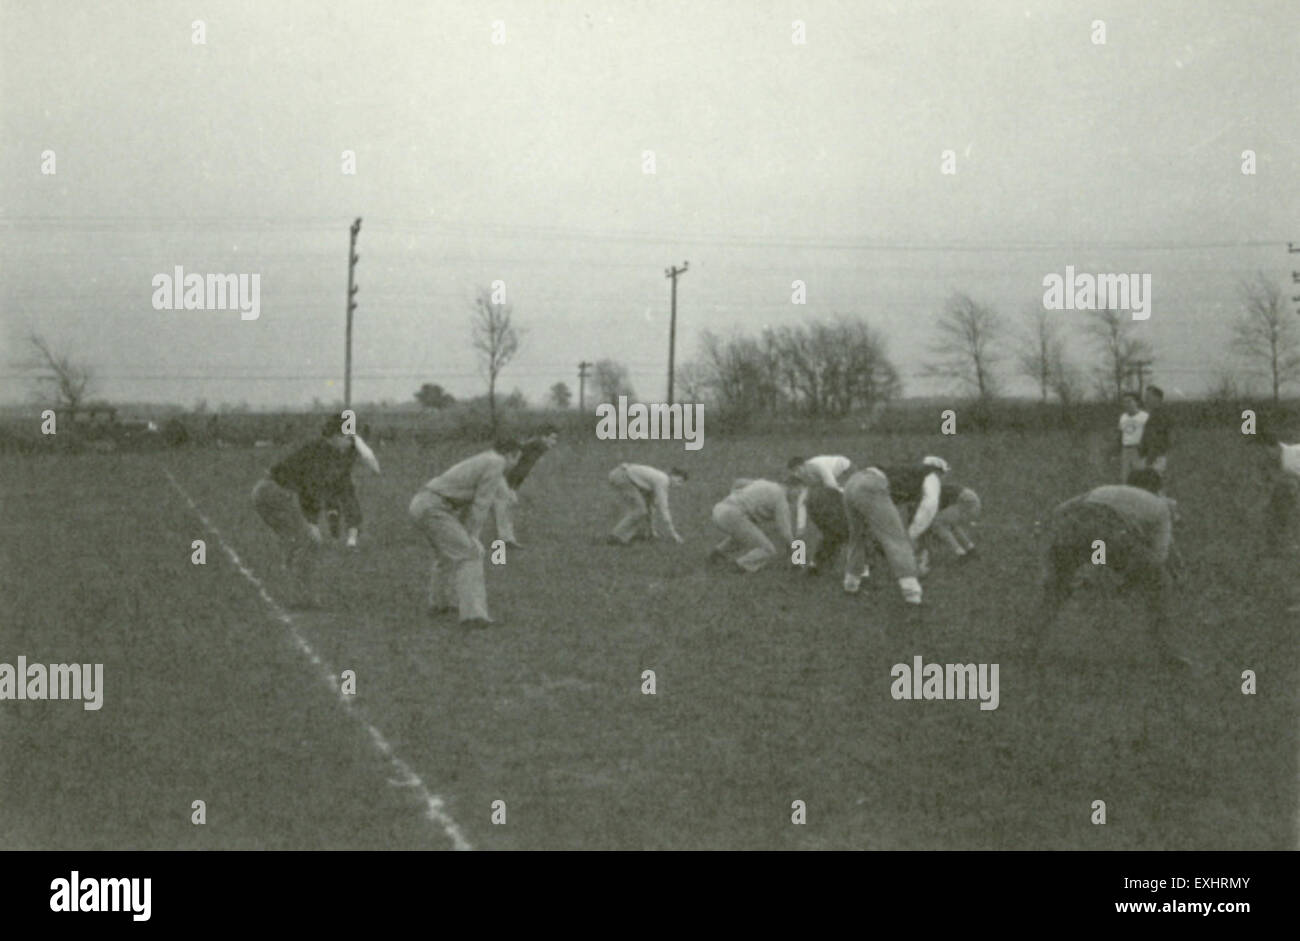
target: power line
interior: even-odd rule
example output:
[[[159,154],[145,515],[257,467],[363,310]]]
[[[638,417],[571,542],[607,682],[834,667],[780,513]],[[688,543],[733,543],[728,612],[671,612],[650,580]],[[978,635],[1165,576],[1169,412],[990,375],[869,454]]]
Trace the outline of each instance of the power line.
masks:
[[[743,248],[798,248],[855,251],[905,252],[909,251],[960,252],[1132,251],[1168,251],[1278,247],[1283,240],[1260,239],[1196,242],[1163,242],[1071,240],[1004,242],[967,242],[888,241],[883,239],[799,237],[762,237],[732,234],[642,233],[619,230],[576,229],[568,227],[494,223],[471,223],[440,220],[387,217],[372,220],[372,229],[439,229],[452,233],[477,230],[486,237],[534,238],[548,241],[565,240],[659,244],[705,244]],[[339,220],[326,217],[196,217],[185,219],[165,217],[80,217],[0,216],[0,227],[51,226],[124,228],[134,226],[197,228],[229,225],[266,228],[309,228],[335,226]]]

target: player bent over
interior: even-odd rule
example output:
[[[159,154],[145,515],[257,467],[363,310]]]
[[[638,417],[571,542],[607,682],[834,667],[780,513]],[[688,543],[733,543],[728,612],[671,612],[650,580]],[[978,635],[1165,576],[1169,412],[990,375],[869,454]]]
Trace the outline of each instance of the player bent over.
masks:
[[[922,577],[929,571],[929,552],[920,541],[928,532],[940,509],[942,489],[942,476],[948,472],[950,466],[943,458],[928,456],[919,464],[877,468],[888,478],[891,497],[897,506],[916,508],[907,527],[907,534],[916,556],[918,572]],[[907,519],[909,515],[905,511],[901,519]]]
[[[522,549],[516,538],[513,521],[513,508],[518,502],[518,490],[537,461],[558,442],[559,430],[554,424],[546,424],[536,436],[523,440],[520,459],[505,475],[505,485],[494,504],[493,511],[498,536],[511,548]]]
[[[941,486],[939,501],[939,509],[923,539],[924,542],[945,544],[959,559],[970,559],[976,552],[976,548],[967,528],[976,524],[982,510],[980,498],[974,491],[955,483],[944,480]],[[928,554],[928,547],[922,551]]]
[[[1057,505],[1048,523],[1049,542],[1045,559],[1042,606],[1039,631],[1050,629],[1071,593],[1073,576],[1079,567],[1092,561],[1097,540],[1104,542],[1105,564],[1120,576],[1125,587],[1136,588],[1144,595],[1149,627],[1161,656],[1187,665],[1190,661],[1171,647],[1165,636],[1169,621],[1174,509],[1173,502],[1160,495],[1162,476],[1151,468],[1131,471],[1128,485],[1106,485]],[[1038,633],[1023,638],[1030,652],[1037,649]]]
[[[790,459],[787,466],[790,473],[800,484],[797,494],[795,510],[795,530],[796,538],[802,536],[807,524],[807,504],[810,488],[819,484],[842,494],[840,481],[848,474],[852,466],[851,461],[846,457],[838,455],[820,455],[812,458],[794,457]]]
[[[349,464],[347,471],[340,477],[325,504],[326,513],[331,539],[340,536],[340,518],[347,535],[346,544],[347,548],[357,548],[359,532],[363,519],[360,505],[352,475],[352,464]],[[353,435],[354,455],[376,474],[380,475],[380,466],[374,453],[359,435]]]
[[[864,557],[871,537],[880,545],[907,603],[919,605],[922,600],[922,590],[918,578],[919,570],[913,546],[891,494],[891,480],[881,468],[869,467],[852,475],[845,484],[844,501],[849,524],[849,539],[844,568],[844,589],[852,593],[858,590],[860,583],[856,562],[860,552]]]
[[[425,535],[434,551],[428,598],[430,613],[437,614],[458,610],[460,623],[466,627],[483,628],[494,623],[488,614],[483,564],[484,550],[479,537],[487,516],[504,485],[504,473],[519,461],[521,445],[511,438],[496,442],[493,448],[458,463],[426,483],[410,502],[409,513],[416,527]]]
[[[741,552],[734,562],[741,570],[751,573],[758,571],[784,551],[788,552],[793,539],[790,501],[797,496],[798,483],[792,479],[787,486],[769,480],[754,480],[741,478],[734,482],[730,494],[715,506],[712,513],[713,522],[726,535],[725,539],[710,552],[710,559],[724,559]],[[783,548],[778,550],[764,529],[775,531]]]
[[[354,437],[343,432],[345,418],[339,414],[326,420],[320,438],[300,447],[268,470],[268,475],[255,486],[252,492],[252,501],[259,516],[278,535],[284,554],[284,564],[294,581],[292,607],[311,607],[319,604],[313,582],[316,550],[323,540],[316,522],[324,501],[334,493],[338,480],[349,471],[353,460]]]
[[[669,487],[682,485],[688,478],[687,471],[674,467],[668,473],[646,465],[624,463],[613,469],[608,476],[609,483],[618,494],[627,511],[610,534],[609,541],[614,544],[626,545],[639,538],[656,538],[658,534],[654,525],[654,510],[658,510],[664,521],[672,538],[679,544],[684,541],[674,527],[669,506]]]
[[[805,503],[808,516],[820,534],[820,540],[814,553],[810,556],[806,569],[807,575],[820,575],[824,567],[833,566],[839,550],[849,541],[849,526],[842,491],[819,484],[808,487]],[[864,557],[859,580],[869,577],[869,565]],[[795,538],[800,538],[798,530]]]

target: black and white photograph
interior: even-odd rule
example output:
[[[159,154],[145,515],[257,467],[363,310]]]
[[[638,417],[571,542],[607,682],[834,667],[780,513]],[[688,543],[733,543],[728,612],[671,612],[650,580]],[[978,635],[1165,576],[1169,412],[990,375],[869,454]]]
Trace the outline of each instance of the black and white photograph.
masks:
[[[1300,842],[1300,57],[1300,7],[1286,0],[708,0],[131,0],[0,0],[0,851],[14,870],[49,850],[74,861],[21,900],[28,908],[147,922],[169,893],[110,865],[276,867],[277,854],[369,870],[410,851],[868,851],[882,868],[916,850],[1034,868],[1089,853],[1175,854],[1077,892],[1099,911],[1232,917],[1251,912],[1252,873],[1238,865],[1176,864],[1177,854],[1294,852]],[[349,872],[330,867],[317,888],[342,891]]]

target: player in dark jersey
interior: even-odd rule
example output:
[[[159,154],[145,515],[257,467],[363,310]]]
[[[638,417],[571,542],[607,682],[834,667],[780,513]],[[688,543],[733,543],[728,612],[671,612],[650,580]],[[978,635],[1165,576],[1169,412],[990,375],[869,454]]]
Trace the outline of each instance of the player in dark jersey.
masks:
[[[267,475],[252,490],[252,500],[257,513],[279,538],[284,554],[284,563],[294,581],[292,607],[310,607],[318,604],[312,577],[317,548],[323,540],[316,522],[325,501],[337,490],[339,478],[350,470],[354,452],[353,436],[344,433],[345,419],[341,414],[327,419],[321,430],[321,437],[300,447],[270,468]]]
[[[523,548],[517,541],[512,518],[512,508],[518,501],[517,491],[540,458],[558,443],[558,428],[552,424],[547,424],[540,429],[538,434],[524,441],[520,458],[515,466],[509,469],[504,476],[505,487],[494,503],[493,508],[498,537],[509,546],[517,549]]]
[[[347,532],[347,548],[357,548],[359,532],[363,519],[360,505],[352,475],[355,459],[335,483],[324,503],[331,538],[338,539],[342,530]],[[358,458],[378,476],[380,469],[376,456],[360,435],[353,435],[354,445],[354,458]]]
[[[808,575],[817,576],[827,567],[833,566],[839,550],[847,543],[849,536],[849,525],[842,491],[820,483],[807,486],[805,501],[807,515],[816,527],[820,535],[820,540],[814,552],[810,555],[805,570]],[[864,558],[860,579],[869,577],[869,561]],[[868,555],[877,554],[878,550],[873,541]]]

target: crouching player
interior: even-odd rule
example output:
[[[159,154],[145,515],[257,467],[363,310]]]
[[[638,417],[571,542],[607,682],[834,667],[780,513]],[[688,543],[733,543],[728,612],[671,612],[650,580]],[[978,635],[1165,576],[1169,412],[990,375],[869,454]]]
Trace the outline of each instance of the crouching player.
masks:
[[[906,508],[900,518],[912,520],[907,527],[907,534],[916,556],[918,572],[922,577],[929,571],[929,552],[921,540],[927,534],[941,507],[942,477],[950,468],[944,459],[928,455],[918,465],[904,465],[880,468],[889,481],[891,497],[898,507],[914,508],[909,512]]]
[[[937,512],[928,531],[923,538],[923,543],[944,544],[960,559],[968,559],[974,556],[976,548],[967,528],[975,525],[981,513],[981,502],[979,496],[972,490],[956,483],[944,480],[941,485]],[[929,545],[922,549],[928,563]]]
[[[487,608],[483,561],[484,549],[479,537],[487,516],[504,485],[504,473],[519,461],[521,445],[511,438],[496,442],[494,448],[457,463],[440,475],[427,482],[411,501],[409,512],[413,522],[428,540],[434,551],[428,598],[430,614],[439,614],[458,609],[460,622],[465,627],[484,628],[492,624]]]
[[[362,521],[361,509],[352,475],[353,462],[349,462],[347,469],[336,482],[325,504],[326,514],[331,538],[338,538],[340,534],[340,518],[347,534],[346,547],[357,548],[359,532]],[[374,453],[359,435],[353,435],[354,456],[358,458],[376,475],[380,475],[380,466]]]
[[[654,522],[654,511],[657,509],[674,541],[680,544],[684,541],[674,527],[669,506],[669,487],[682,485],[687,479],[686,471],[675,467],[666,473],[656,468],[644,465],[624,463],[617,466],[608,476],[609,483],[619,495],[627,511],[607,539],[612,544],[627,545],[639,538],[654,539],[658,535]]]
[[[787,486],[771,481],[741,478],[734,482],[730,494],[715,506],[712,513],[713,522],[725,535],[725,539],[711,550],[709,559],[727,559],[739,552],[734,562],[741,570],[751,573],[758,571],[784,551],[788,552],[793,541],[790,501],[796,496],[798,484],[792,480]],[[775,532],[783,549],[778,550],[764,529]]]
[[[820,534],[820,540],[814,553],[810,556],[806,569],[808,575],[820,575],[824,567],[833,567],[839,549],[849,541],[849,525],[842,491],[818,484],[807,487],[805,503],[807,514]],[[869,578],[869,566],[864,556],[859,579]],[[801,535],[796,530],[796,539]]]
[[[354,456],[354,436],[343,433],[345,418],[339,414],[326,420],[319,439],[302,446],[269,469],[268,475],[254,486],[252,500],[257,513],[279,538],[282,547],[284,565],[295,582],[290,607],[312,607],[319,604],[313,581],[316,550],[323,540],[316,522],[324,502],[335,492],[338,480],[349,472]]]
[[[518,490],[536,463],[558,443],[559,429],[553,424],[546,424],[536,436],[523,440],[520,459],[505,475],[505,486],[496,501],[493,508],[497,534],[510,548],[519,549],[524,548],[516,539],[512,509],[518,502]]]
[[[812,486],[820,485],[841,494],[843,490],[840,480],[848,474],[852,467],[851,461],[846,457],[838,455],[821,455],[807,459],[797,456],[790,459],[787,466],[791,475],[798,483],[795,511],[795,533],[797,537],[803,534],[807,521],[807,502]]]
[[[844,568],[844,589],[851,593],[858,591],[861,577],[856,566],[859,552],[865,557],[871,537],[879,544],[899,585],[905,601],[910,604],[921,604],[922,594],[913,542],[904,526],[891,491],[891,485],[911,493],[913,489],[920,492],[925,473],[897,470],[890,475],[878,467],[872,466],[851,475],[844,487],[844,502],[849,525],[849,537]],[[910,477],[916,477],[915,488],[911,485]]]
[[[1172,578],[1170,568],[1173,545],[1174,503],[1160,495],[1162,476],[1151,468],[1131,471],[1128,485],[1104,485],[1056,506],[1049,520],[1042,603],[1038,631],[1049,630],[1071,593],[1073,577],[1079,567],[1091,562],[1101,540],[1106,565],[1120,576],[1125,587],[1138,589],[1144,597],[1149,629],[1162,657],[1187,665],[1190,661],[1171,647],[1165,635],[1169,622]],[[1030,652],[1037,650],[1039,635],[1035,632],[1023,639]]]

